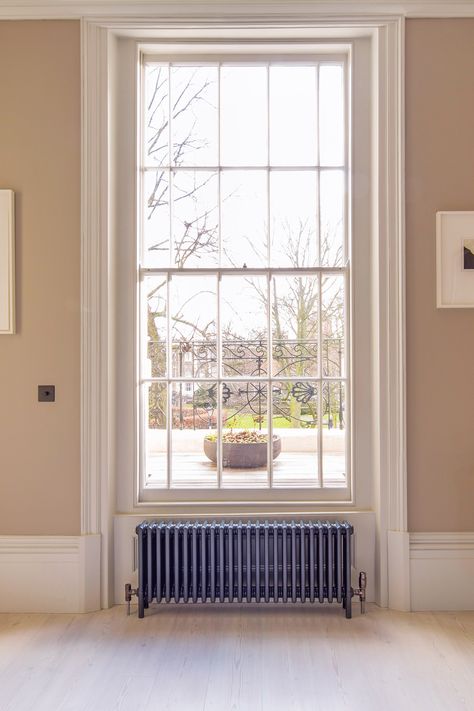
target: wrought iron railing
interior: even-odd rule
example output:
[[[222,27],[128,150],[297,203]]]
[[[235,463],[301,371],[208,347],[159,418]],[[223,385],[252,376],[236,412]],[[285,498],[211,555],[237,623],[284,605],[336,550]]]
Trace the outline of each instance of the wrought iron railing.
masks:
[[[342,382],[334,383],[322,392],[322,411],[319,415],[317,384],[302,378],[316,377],[318,370],[318,344],[316,340],[301,341],[288,339],[283,340],[273,339],[272,350],[272,400],[273,416],[282,418],[295,427],[317,427],[319,417],[329,428],[333,425],[344,428],[344,399]],[[189,392],[184,382],[177,383],[173,390],[172,408],[173,426],[182,429],[198,429],[214,427],[216,422],[218,390],[215,380],[217,357],[217,345],[215,340],[203,341],[181,341],[172,345],[172,376],[184,379],[203,379],[198,383],[189,383]],[[224,426],[232,426],[233,421],[237,423],[242,415],[252,418],[253,426],[260,429],[265,426],[268,383],[260,381],[252,381],[252,378],[267,376],[268,364],[267,343],[263,340],[223,340],[222,345],[223,376],[229,376],[229,381],[222,383],[222,417]],[[339,338],[326,338],[323,343],[322,354],[323,374],[328,377],[342,375],[343,363],[343,340]],[[231,376],[248,376],[249,382],[233,381]],[[150,399],[150,421],[157,418]],[[281,381],[277,378],[292,378]]]

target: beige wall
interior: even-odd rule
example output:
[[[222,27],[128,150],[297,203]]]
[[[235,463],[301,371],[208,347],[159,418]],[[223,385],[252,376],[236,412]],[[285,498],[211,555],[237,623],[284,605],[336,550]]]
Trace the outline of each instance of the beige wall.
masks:
[[[79,400],[80,396],[80,41],[79,22],[0,22],[0,188],[11,188],[16,192],[17,300],[17,336],[0,336],[0,534],[76,534],[80,532]],[[56,384],[58,400],[53,404],[37,402],[37,384]]]
[[[18,335],[0,337],[0,534],[78,534],[80,526],[79,393],[80,131],[80,87],[79,22],[0,22],[0,187],[11,187],[17,192],[17,279]],[[407,307],[409,528],[413,531],[474,530],[474,311],[448,310],[435,309],[435,214],[437,210],[474,210],[474,20],[411,20],[407,22]],[[39,383],[57,384],[57,403],[37,404],[36,388]]]
[[[474,531],[474,309],[437,310],[435,298],[435,212],[441,210],[474,210],[474,20],[409,20],[406,29],[406,170],[407,258],[408,495],[410,531]]]

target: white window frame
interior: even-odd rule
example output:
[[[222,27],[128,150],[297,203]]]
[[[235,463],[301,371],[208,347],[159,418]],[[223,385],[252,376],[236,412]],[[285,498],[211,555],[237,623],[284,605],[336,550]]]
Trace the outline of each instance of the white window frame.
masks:
[[[306,38],[343,38],[366,37],[371,43],[373,76],[372,89],[373,99],[372,122],[375,151],[373,157],[371,233],[370,258],[374,267],[370,287],[375,296],[370,351],[374,367],[369,387],[375,409],[370,457],[374,470],[372,509],[375,519],[377,548],[375,582],[377,602],[401,609],[409,609],[408,564],[408,536],[406,524],[405,411],[404,223],[403,180],[403,17],[366,17],[352,20],[323,18],[319,10],[282,14],[274,9],[268,13],[261,7],[259,19],[229,15],[216,23],[214,7],[211,22],[206,24],[206,11],[157,19],[112,18],[83,22],[83,113],[82,298],[82,534],[102,534],[102,603],[105,607],[113,600],[112,529],[114,515],[122,510],[116,496],[116,470],[119,454],[115,415],[121,404],[121,393],[115,367],[117,344],[113,317],[116,298],[115,281],[120,268],[113,250],[115,236],[120,230],[112,206],[115,189],[114,128],[115,112],[107,101],[115,73],[113,54],[117,37],[160,37],[165,43],[177,37],[206,38],[215,33],[222,37],[239,37]],[[364,510],[343,508],[345,517],[363,520]],[[123,513],[141,518],[148,513],[157,514],[147,507]],[[318,512],[318,508],[297,508],[294,504],[289,508],[299,514]],[[319,512],[341,514],[341,507],[322,507]],[[206,515],[222,515],[222,506],[206,511]]]
[[[120,147],[110,158],[116,162],[115,172],[127,176],[118,187],[122,195],[116,199],[117,210],[110,215],[117,225],[116,244],[110,249],[119,266],[115,273],[120,284],[129,286],[118,290],[116,312],[120,317],[112,321],[119,344],[120,357],[115,361],[121,386],[118,396],[121,403],[116,425],[122,434],[117,439],[117,500],[119,510],[137,513],[141,511],[158,515],[208,515],[224,512],[241,515],[300,514],[325,507],[327,511],[338,510],[343,506],[352,510],[371,509],[373,481],[369,439],[372,414],[366,411],[370,404],[361,397],[360,414],[352,409],[354,383],[358,381],[361,393],[366,390],[367,368],[369,349],[362,336],[356,332],[348,335],[347,340],[352,350],[349,359],[352,372],[348,373],[350,385],[346,396],[352,424],[357,422],[358,440],[357,452],[352,447],[350,432],[347,438],[348,458],[348,487],[320,489],[287,488],[222,490],[198,489],[167,489],[145,488],[140,480],[140,423],[135,395],[137,380],[130,380],[130,374],[137,373],[138,352],[130,350],[130,333],[137,330],[138,311],[136,290],[135,243],[129,236],[135,234],[140,218],[137,212],[137,202],[131,199],[139,190],[136,162],[140,113],[138,90],[140,79],[140,55],[144,52],[157,56],[159,49],[166,58],[177,53],[182,57],[195,54],[195,46],[178,43],[158,45],[132,39],[119,42],[116,48],[116,69],[121,85],[108,93],[117,96],[115,138]],[[245,56],[259,51],[265,55],[278,53],[287,57],[342,55],[346,58],[350,74],[352,55],[356,50],[353,41],[331,41],[295,40],[284,37],[277,43],[252,40],[245,44],[218,40],[210,44],[200,44],[200,48],[206,57],[239,52]],[[369,311],[371,301],[366,288],[370,280],[367,265],[362,257],[370,248],[365,235],[370,231],[370,216],[366,195],[352,202],[352,214],[345,210],[348,216],[346,237],[355,222],[360,243],[366,240],[355,260],[351,288],[356,279],[361,286],[359,293],[365,292],[365,308],[359,305],[359,312]],[[357,132],[358,170],[369,179],[370,167],[370,149],[367,135],[363,136],[369,122],[369,103],[359,109],[361,130]],[[357,63],[369,67],[369,52],[358,47]],[[352,324],[352,293],[347,289],[347,325]],[[359,375],[352,370],[354,346],[359,354]],[[360,80],[368,94],[368,82],[361,68]],[[351,172],[351,152],[349,147],[346,165]],[[352,104],[346,95],[349,121]],[[122,297],[136,293],[135,301]],[[353,477],[356,470],[363,472],[363,476]],[[348,76],[347,87],[352,83]]]
[[[169,276],[186,274],[201,275],[216,275],[220,281],[223,275],[231,274],[272,276],[279,274],[290,275],[299,273],[318,277],[321,287],[321,278],[332,273],[343,276],[345,283],[345,298],[344,349],[347,373],[341,378],[345,388],[346,416],[345,441],[346,485],[337,487],[323,486],[317,488],[313,486],[273,487],[273,461],[269,450],[268,487],[231,488],[221,486],[222,472],[218,467],[218,488],[173,488],[170,483],[170,463],[168,454],[167,487],[160,486],[146,481],[144,418],[145,405],[143,398],[140,352],[135,365],[137,373],[137,384],[140,394],[138,398],[136,479],[137,485],[134,504],[178,505],[183,502],[204,506],[217,501],[228,507],[237,503],[255,507],[263,504],[306,503],[353,503],[352,488],[351,411],[352,395],[352,356],[350,332],[351,314],[351,262],[349,206],[350,202],[351,93],[350,88],[352,45],[338,42],[319,44],[292,41],[280,44],[274,51],[271,44],[251,43],[241,49],[238,44],[216,43],[198,55],[188,45],[174,46],[172,55],[160,45],[136,45],[136,58],[139,77],[137,84],[141,98],[138,109],[139,125],[131,129],[125,123],[123,135],[131,134],[137,136],[139,169],[144,165],[141,133],[144,121],[143,96],[143,63],[147,61],[170,62],[263,63],[275,64],[309,62],[342,64],[344,68],[344,179],[345,189],[343,250],[347,262],[339,267],[320,266],[304,269],[265,267],[240,269],[216,267],[205,269],[150,268],[140,265],[141,250],[139,249],[137,278],[140,282],[145,276],[157,273]],[[144,294],[140,294],[137,305],[137,342],[144,348],[146,328],[140,306]],[[318,450],[315,456],[318,462],[318,471],[322,473],[323,449],[323,428],[318,428]],[[322,387],[332,379],[324,376],[321,369],[321,375],[302,379],[318,382],[320,387],[318,412],[322,407]],[[140,240],[142,216],[138,207],[137,222],[137,244]],[[139,176],[135,192],[139,194],[138,203],[142,204],[141,181]],[[209,379],[221,385],[227,378],[217,376]],[[168,422],[168,448],[172,447],[172,436]],[[269,351],[271,354],[271,325],[269,321]],[[272,170],[272,165],[260,165],[261,170]],[[256,382],[257,378],[243,377],[240,380]],[[269,406],[271,412],[271,388],[268,386]],[[269,383],[278,377],[268,376],[264,380]],[[178,379],[169,377],[159,379],[165,382]],[[270,442],[273,430],[269,417]],[[168,401],[168,421],[172,411]],[[222,170],[220,165],[208,170]],[[317,341],[321,350],[321,333]],[[225,166],[235,170],[240,166]],[[319,164],[315,170],[323,170]],[[131,332],[128,324],[125,331]],[[290,170],[299,166],[288,166]]]

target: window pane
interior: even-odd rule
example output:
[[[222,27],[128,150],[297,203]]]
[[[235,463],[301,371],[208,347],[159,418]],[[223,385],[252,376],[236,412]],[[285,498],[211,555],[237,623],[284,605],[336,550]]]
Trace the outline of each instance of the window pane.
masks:
[[[274,376],[318,376],[318,278],[314,276],[304,277],[282,277],[273,277],[272,284],[272,322],[273,372]]]
[[[345,193],[344,182],[344,172],[337,170],[321,171],[320,178],[320,200],[321,222],[321,266],[342,266],[344,259],[344,197]]]
[[[196,383],[188,382],[172,383],[171,389],[172,395],[172,443],[171,482],[173,488],[187,487],[198,488],[217,487],[217,471],[216,464],[209,459],[205,449],[207,437],[216,437],[217,423],[217,396],[218,388],[217,383],[209,382]]]
[[[222,229],[222,266],[232,266],[241,267],[245,264],[249,267],[255,267],[268,266],[267,245],[267,171],[223,171],[221,175],[221,193],[222,205],[221,209]]]
[[[169,133],[169,70],[167,64],[145,64],[145,95],[144,100],[145,104],[144,111],[145,129],[144,144],[145,160],[146,164],[166,165],[169,161],[168,141]]]
[[[334,487],[345,486],[347,481],[346,458],[346,428],[345,383],[325,383],[323,389],[323,475],[324,485]]]
[[[149,170],[144,173],[143,183],[144,189],[143,222],[144,240],[142,259],[145,265],[151,267],[170,267],[170,224],[169,201],[169,172],[161,170]]]
[[[171,301],[170,310],[172,345],[172,377],[191,377],[208,378],[216,375],[216,321],[217,301],[216,278],[211,276],[204,279],[198,276],[174,276],[171,282]]]
[[[318,476],[318,398],[319,388],[318,383],[294,380],[296,381],[273,382],[273,434],[280,439],[281,453],[274,461],[273,480],[275,487],[310,487],[319,485]]]
[[[217,369],[217,344],[216,337],[210,333],[207,338],[202,338],[199,333],[191,340],[182,339],[173,342],[173,351],[172,355],[173,371],[175,377],[184,377],[207,378],[215,376]]]
[[[140,261],[143,266],[141,286],[141,396],[145,478],[153,486],[178,488],[267,488],[271,480],[276,488],[346,486],[345,273],[310,272],[313,267],[342,267],[346,260],[345,88],[343,64],[326,59],[313,67],[299,62],[258,66],[250,63],[147,63],[144,75],[144,115]],[[272,420],[273,442],[268,437],[269,416]],[[166,379],[166,383],[147,383],[150,378]],[[234,266],[245,274],[227,274]]]
[[[221,144],[221,164],[229,166],[236,166],[245,165],[250,166],[267,165],[267,67],[240,67],[222,66],[221,71],[221,124],[220,128]]]
[[[222,392],[222,483],[223,487],[244,488],[266,487],[268,483],[268,459],[267,384],[260,382],[228,382],[223,385]]]
[[[339,65],[329,65],[321,64],[319,75],[319,102],[320,140],[320,165],[325,166],[342,166],[344,162],[344,100],[343,67]]]
[[[174,249],[174,264],[179,267],[213,266],[218,263],[218,181],[216,173],[204,171],[181,171],[173,173],[173,227]]]
[[[218,131],[217,127],[218,113],[217,109],[218,91],[218,68],[210,66],[199,67],[195,66],[172,66],[171,71],[172,95],[171,100],[172,122],[172,165],[194,166],[217,165],[218,148],[217,143]]]
[[[270,71],[270,161],[272,165],[292,166],[316,165],[317,161],[316,145],[317,141],[316,118],[317,105],[316,98],[316,67],[292,66],[271,66]]]
[[[262,376],[268,373],[267,301],[267,279],[263,277],[222,277],[221,288],[221,319],[223,376]]]
[[[344,277],[332,275],[322,278],[322,306],[321,310],[323,343],[322,352],[323,376],[332,377],[343,377],[345,373],[345,353],[344,332],[345,310],[345,287]]]
[[[142,297],[146,311],[143,315],[143,330],[146,335],[146,345],[142,373],[142,377],[165,377],[167,372],[166,363],[167,319],[167,287],[166,276],[161,276],[145,278],[142,287]]]
[[[145,463],[145,471],[146,483],[161,487],[167,487],[167,385],[163,383],[146,383],[142,388],[143,423],[144,435]]]
[[[271,235],[271,265],[277,267],[308,267],[317,265],[318,255],[317,230],[317,175],[315,171],[274,171],[270,175]]]

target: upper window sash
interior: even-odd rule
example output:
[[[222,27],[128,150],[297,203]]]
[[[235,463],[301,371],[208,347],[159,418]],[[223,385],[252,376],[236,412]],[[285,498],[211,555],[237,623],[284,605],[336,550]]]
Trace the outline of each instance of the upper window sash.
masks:
[[[220,62],[198,66],[190,62],[148,64],[145,56],[143,66],[152,67],[153,80],[142,77],[142,135],[140,145],[141,204],[148,206],[148,215],[141,215],[140,265],[145,268],[236,267],[245,265],[249,268],[331,266],[345,265],[349,257],[347,228],[348,160],[347,114],[348,94],[347,58],[330,59],[324,56],[317,60],[264,62],[254,65]],[[327,224],[333,230],[340,228],[340,248],[337,256],[329,252],[309,255],[305,263],[297,265],[276,255],[285,239],[283,223],[298,220],[300,215],[319,222],[315,227],[320,234]],[[192,192],[198,191],[208,204],[206,219],[217,232],[216,245],[196,261],[172,242],[177,222],[190,223],[200,218],[189,210]],[[256,260],[255,245],[250,259],[234,254],[238,235],[230,234],[235,209],[242,215],[241,206],[249,212],[258,213],[260,224],[252,236],[253,242],[267,245]],[[255,101],[260,101],[260,119],[254,122],[252,114],[243,129],[234,115],[243,101]],[[294,79],[284,73],[294,69],[301,73],[304,91],[296,92],[292,102],[286,96]],[[147,233],[165,232],[168,224],[169,244],[150,242]],[[238,73],[256,68],[263,73],[252,83]],[[235,200],[236,185],[246,180],[247,194]],[[293,194],[292,209],[284,212],[284,196],[291,189]],[[285,103],[295,103],[295,110],[288,116],[283,115]],[[335,89],[330,86],[334,77],[325,75],[336,71]],[[272,72],[283,72],[283,76],[272,81]],[[225,71],[231,72],[227,92]],[[185,107],[190,109],[188,119],[183,119]],[[287,138],[290,124],[293,145]],[[233,104],[225,107],[226,95]],[[323,148],[332,142],[332,152]],[[317,203],[322,198],[323,209],[319,210]],[[306,115],[306,119],[298,119],[298,114]]]

